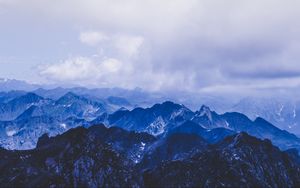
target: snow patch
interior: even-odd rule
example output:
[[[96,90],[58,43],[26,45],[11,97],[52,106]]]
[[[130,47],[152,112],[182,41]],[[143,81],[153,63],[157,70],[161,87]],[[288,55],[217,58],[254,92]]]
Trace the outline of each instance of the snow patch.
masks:
[[[166,124],[162,117],[161,116],[159,117],[147,127],[147,132],[155,136],[156,136],[163,133],[166,126]]]
[[[7,136],[9,136],[9,137],[14,135],[18,132],[15,130],[10,130],[6,131]]]
[[[228,127],[229,127],[229,124],[226,120],[225,122],[225,126]]]
[[[143,151],[144,151],[146,144],[143,142],[141,142],[140,150]]]
[[[201,117],[204,116],[208,116],[206,117],[210,120],[208,121],[212,121],[212,116],[211,112],[209,108],[205,106],[203,106],[200,111],[200,112],[199,116]]]
[[[235,153],[234,152],[233,156],[235,160],[240,160],[240,157]]]
[[[281,105],[281,106],[278,113],[276,114],[281,117],[281,114],[283,110],[284,106],[285,105]]]
[[[184,115],[186,110],[183,108],[180,109],[172,113],[170,119],[174,119],[179,116],[183,116]]]
[[[60,126],[65,129],[67,128],[67,125],[65,123],[61,123]]]

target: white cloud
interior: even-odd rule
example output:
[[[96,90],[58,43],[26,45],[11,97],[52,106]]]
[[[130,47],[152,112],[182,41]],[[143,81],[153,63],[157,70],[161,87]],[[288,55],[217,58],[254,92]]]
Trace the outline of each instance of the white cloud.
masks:
[[[44,75],[52,79],[59,80],[67,80],[65,81],[72,80],[80,80],[89,78],[92,75],[98,74],[98,67],[99,65],[91,61],[91,59],[83,57],[78,57],[69,59],[57,64],[49,65],[46,67],[41,71],[41,75]]]
[[[80,33],[79,40],[83,43],[93,46],[99,44],[101,42],[110,39],[106,35],[100,32],[92,31],[87,31],[89,32],[84,32]]]
[[[142,36],[138,36],[125,34],[105,34],[104,32],[96,31],[88,31],[84,32],[81,32],[79,36],[79,40],[83,43],[92,46],[99,47],[102,49],[114,48],[108,50],[112,50],[117,51],[120,53],[119,55],[127,56],[128,58],[136,56],[139,54],[140,49],[144,42],[144,38]]]
[[[117,73],[122,67],[122,62],[120,62],[120,61],[116,59],[110,58],[111,59],[106,59],[102,62],[100,67],[99,67],[103,72],[108,73]]]
[[[57,59],[63,59],[68,55],[73,56],[83,56],[89,60],[84,60],[84,65],[76,65],[74,58],[62,62],[48,67],[42,72],[52,78],[60,76],[59,69],[69,63],[73,67],[81,67],[81,71],[70,69],[70,75],[78,76],[65,76],[74,80],[87,80],[91,81],[94,75],[85,75],[84,70],[104,70],[108,72],[96,71],[96,75],[106,75],[97,77],[99,84],[101,79],[112,86],[129,87],[139,86],[148,89],[162,89],[166,88],[199,90],[203,88],[217,88],[221,85],[228,85],[233,86],[237,84],[246,85],[250,82],[258,88],[272,85],[279,87],[277,83],[284,86],[289,82],[287,78],[292,76],[294,85],[300,83],[298,63],[299,55],[300,9],[300,1],[288,0],[257,0],[247,1],[229,0],[225,1],[215,0],[143,0],[118,0],[114,1],[100,0],[69,0],[53,1],[47,0],[41,1],[35,0],[21,1],[16,0],[5,7],[7,15],[1,17],[0,21],[7,19],[0,34],[2,45],[2,54],[10,46],[20,49],[18,41],[6,40],[5,30],[9,28],[13,31],[22,29],[25,38],[29,36],[33,36],[28,45],[36,44],[40,38],[50,39],[37,46],[53,44],[51,40],[60,34],[75,48],[62,54],[58,51]],[[38,28],[44,28],[44,25],[49,32],[42,33],[48,37],[35,38],[35,34],[41,33]],[[102,63],[106,59],[114,59],[121,63]],[[44,49],[45,60],[51,51],[51,47]],[[79,32],[80,45],[71,40],[72,36],[77,41]],[[24,28],[33,28],[26,34]],[[83,43],[94,47],[86,47]],[[32,53],[37,53],[34,47]],[[92,54],[96,54],[93,58]]]
[[[115,47],[120,51],[126,55],[130,57],[138,55],[140,49],[144,41],[144,38],[140,36],[117,36],[115,39]]]

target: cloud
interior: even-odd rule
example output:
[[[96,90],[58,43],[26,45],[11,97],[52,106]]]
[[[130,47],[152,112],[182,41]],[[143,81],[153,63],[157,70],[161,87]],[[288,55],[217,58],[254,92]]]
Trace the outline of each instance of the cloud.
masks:
[[[86,32],[84,32],[80,33],[79,40],[83,43],[93,46],[99,44],[101,42],[110,39],[106,35],[100,32],[90,31]]]
[[[114,44],[117,49],[126,55],[130,57],[138,55],[140,48],[142,45],[144,41],[144,38],[140,36],[119,36],[115,38],[115,44]]]
[[[122,1],[90,0],[85,1],[81,0],[41,1],[34,0],[22,1],[16,0],[7,7],[6,15],[1,17],[0,21],[6,18],[10,21],[3,22],[3,28],[14,31],[23,30],[19,34],[25,37],[32,36],[28,45],[36,44],[40,46],[49,45],[41,54],[45,54],[44,59],[57,55],[56,59],[47,62],[48,66],[41,71],[41,75],[53,80],[62,76],[61,67],[68,68],[70,73],[66,73],[65,78],[59,80],[69,80],[75,83],[79,80],[84,86],[92,81],[96,75],[103,75],[98,77],[95,82],[101,87],[105,82],[107,86],[132,87],[140,87],[151,90],[177,89],[198,91],[207,90],[223,90],[221,86],[228,86],[231,90],[247,87],[251,89],[265,87],[285,87],[292,78],[295,88],[300,81],[299,68],[300,33],[300,2],[292,0],[283,1],[279,0],[261,0],[244,1],[230,0],[226,1],[214,0],[177,0],[169,1],[147,0],[143,1],[135,0]],[[1,34],[0,30],[0,41],[9,41],[0,45],[0,49],[6,49],[11,46],[12,50],[20,47],[20,43],[13,39],[7,40],[7,34]],[[57,47],[50,42],[58,36],[67,41],[68,47],[53,54],[48,54]],[[104,59],[113,59],[122,63],[110,64],[103,64]],[[42,37],[36,39],[35,34],[40,35],[39,28],[45,28],[50,32],[44,31]],[[26,54],[35,54],[37,49],[32,47],[32,51],[26,51]],[[78,58],[84,63],[77,65]],[[29,28],[28,33],[24,32],[24,28]],[[37,40],[43,38],[51,41]],[[26,27],[22,25],[21,21],[25,22]],[[64,60],[58,63],[57,59]]]
[[[138,36],[126,34],[107,34],[103,32],[97,31],[84,31],[86,32],[81,32],[79,36],[79,40],[84,44],[91,45],[89,46],[99,47],[102,49],[106,49],[111,48],[108,50],[114,50],[118,52],[123,55],[130,57],[137,56],[141,47],[144,43],[144,39],[142,36]]]
[[[59,82],[65,84],[72,84],[76,83],[77,85],[94,86],[94,87],[98,85],[105,86],[109,84],[116,84],[113,82],[116,82],[115,77],[121,73],[120,70],[122,67],[122,62],[116,59],[109,58],[100,60],[94,59],[87,57],[82,57],[78,56],[80,57],[75,57],[69,58],[59,63],[48,65],[40,68],[40,75],[47,78],[52,81]]]
[[[60,63],[51,65],[44,67],[44,70],[41,71],[41,75],[44,75],[52,79],[58,80],[61,81],[65,80],[68,81],[73,81],[85,79],[89,78],[92,75],[97,75],[99,70],[99,65],[91,61],[90,59],[82,57],[75,57],[77,58],[68,59]]]

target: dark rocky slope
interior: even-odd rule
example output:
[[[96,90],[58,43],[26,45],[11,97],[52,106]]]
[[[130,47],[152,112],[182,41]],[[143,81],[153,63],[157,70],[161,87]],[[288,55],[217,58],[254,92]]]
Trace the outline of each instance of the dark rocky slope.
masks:
[[[296,187],[300,185],[300,178],[299,157],[294,150],[283,152],[266,140],[261,140],[243,133],[230,136],[217,143],[209,145],[207,141],[196,134],[176,133],[163,137],[154,137],[145,133],[128,132],[120,128],[107,128],[102,125],[96,125],[87,129],[80,127],[72,129],[61,135],[49,138],[46,134],[39,139],[36,149],[23,151],[12,151],[0,149],[0,182],[2,187]]]

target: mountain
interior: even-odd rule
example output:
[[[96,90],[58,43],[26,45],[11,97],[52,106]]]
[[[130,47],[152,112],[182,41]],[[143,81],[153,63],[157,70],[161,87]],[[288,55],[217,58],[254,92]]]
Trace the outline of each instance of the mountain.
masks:
[[[72,93],[67,93],[56,101],[49,99],[45,99],[33,93],[28,93],[0,105],[2,110],[0,114],[2,121],[0,121],[0,130],[1,134],[0,141],[1,146],[10,149],[31,149],[35,147],[38,139],[43,133],[48,133],[52,136],[63,133],[69,129],[79,126],[87,125],[89,121],[107,111],[102,103],[90,100],[84,97],[76,95]]]
[[[241,133],[230,136],[217,143],[210,145],[202,138],[197,135],[180,133],[156,138],[146,133],[129,132],[117,127],[108,128],[102,125],[96,125],[88,128],[77,127],[55,137],[50,137],[46,134],[40,137],[36,148],[32,150],[18,151],[11,151],[0,148],[0,156],[1,160],[0,167],[1,172],[0,179],[3,187],[135,187],[263,187],[297,187],[300,183],[300,167],[298,154],[292,151],[282,152],[268,140],[260,140],[245,133]]]
[[[282,149],[286,149],[295,147],[299,148],[300,140],[297,136],[286,131],[280,129],[263,119],[258,117],[253,121],[243,114],[235,112],[228,112],[220,115],[210,111],[211,110],[205,110],[208,112],[203,114],[203,115],[199,117],[199,113],[196,112],[196,118],[193,118],[192,121],[198,123],[206,128],[215,128],[222,127],[238,133],[239,132],[246,132],[251,135],[259,138],[266,139],[270,139],[274,144]]]
[[[277,146],[284,150],[295,148],[300,149],[300,139],[296,136],[288,132],[278,128],[261,118],[257,118],[253,121],[242,113],[232,112],[228,112],[223,114],[219,114],[204,105],[198,110],[194,112],[183,105],[168,101],[145,108],[138,107],[131,110],[124,108],[114,111],[112,105],[105,101],[85,96],[78,95],[72,92],[68,92],[56,100],[42,97],[34,93],[28,93],[17,97],[5,103],[0,104],[0,136],[0,143],[2,147],[13,149],[31,149],[35,147],[38,137],[45,133],[49,133],[52,136],[63,133],[69,129],[79,126],[87,126],[102,123],[110,127],[115,126],[122,128],[129,131],[144,132],[148,133],[154,136],[164,136],[176,133],[184,133],[195,134],[205,139],[210,143],[215,143],[230,135],[241,132],[246,132],[253,136],[264,139],[269,139]],[[126,101],[121,98],[110,98],[115,103],[126,104]]]
[[[107,98],[107,101],[111,104],[119,106],[126,107],[131,106],[130,102],[126,99],[121,97],[119,97],[111,96]]]
[[[54,104],[56,108],[60,108],[64,110],[59,114],[63,117],[68,117],[72,115],[79,117],[81,117],[88,120],[91,120],[100,115],[103,113],[108,111],[108,107],[101,103],[100,102],[91,100],[82,96],[79,96],[71,92],[68,92],[68,93],[58,99]],[[60,110],[56,109],[55,109],[56,112]]]
[[[93,88],[89,89],[89,88],[80,87],[66,88],[59,87],[51,89],[46,89],[40,88],[33,91],[35,93],[45,98],[50,98],[54,100],[58,99],[69,92],[73,93],[80,96],[84,96],[88,98],[92,98],[95,100],[101,100],[111,105],[116,105],[117,107],[115,110],[122,107],[126,107],[130,106],[131,108],[136,106],[145,107],[152,105],[159,102],[165,101],[167,99],[160,93],[152,93],[144,91],[138,88],[131,90],[119,88]]]
[[[37,116],[45,116],[45,115],[59,119],[65,119],[71,116],[75,116],[79,118],[84,118],[88,120],[95,118],[100,115],[104,112],[110,112],[110,107],[100,102],[86,98],[86,97],[76,95],[76,94],[69,92],[64,95],[57,100],[53,100],[48,98],[44,98],[34,93],[27,93],[24,95],[15,98],[5,103],[0,104],[0,120],[5,121],[9,121],[22,118]]]
[[[62,133],[71,128],[65,124],[62,123],[56,119],[46,116],[40,116],[36,117],[32,117],[27,119],[23,119],[14,121],[5,121],[0,122],[0,130],[1,134],[0,143],[2,147],[9,149],[30,149],[35,148],[39,137],[45,133],[48,133],[53,136]]]
[[[13,120],[23,113],[26,110],[33,105],[42,105],[40,104],[48,102],[41,97],[33,93],[26,93],[26,94],[15,98],[5,103],[0,104],[0,120],[5,121]]]
[[[131,111],[127,110],[120,110],[114,113],[107,116],[107,117],[100,118],[100,122],[104,118],[104,123],[113,126],[117,126],[127,130],[131,130],[141,132],[145,132],[149,133],[153,135],[158,135],[164,133],[169,124],[174,123],[172,124],[177,124],[182,123],[187,119],[191,118],[193,116],[193,112],[184,106],[168,101],[161,104],[156,104],[150,108],[136,108]]]
[[[89,134],[93,135],[95,139],[100,140],[105,143],[108,143],[114,150],[119,152],[126,156],[129,159],[135,163],[139,163],[143,157],[143,156],[145,152],[157,139],[153,136],[146,133],[143,133],[129,132],[117,127],[106,128],[104,125],[95,125],[97,126],[92,126],[88,128]]]
[[[289,97],[276,97],[278,98],[270,97],[248,97],[242,99],[237,103],[230,109],[228,110],[242,113],[246,115],[251,119],[254,120],[258,117],[261,117],[272,123],[274,125],[280,128],[296,134],[300,136],[300,130],[299,126],[300,118],[299,113],[300,115],[300,110],[299,106],[300,102],[293,98]]]
[[[15,90],[17,91],[1,92],[0,93],[0,103],[6,103],[14,99],[15,98],[19,97],[26,94],[27,92],[19,90],[21,91],[19,91]]]
[[[88,130],[83,128],[77,128],[69,131],[61,135],[54,138],[50,138],[45,135],[41,138],[36,149],[32,150],[14,152],[1,149],[0,154],[2,161],[0,167],[2,174],[0,177],[0,181],[4,187],[109,187],[132,187],[136,187],[141,184],[137,173],[134,168],[134,163],[116,151],[113,150],[109,144],[103,142],[99,139],[94,139]]]
[[[164,161],[182,160],[188,157],[193,153],[199,151],[197,150],[202,150],[206,149],[208,145],[206,141],[202,138],[197,135],[194,134],[176,133],[158,140],[149,147],[146,151],[142,161],[141,162],[140,166],[143,168],[152,168],[160,164]]]
[[[169,132],[186,133],[192,133],[197,134],[204,138],[211,138],[210,142],[216,142],[227,136],[235,133],[244,132],[256,137],[264,139],[269,139],[277,146],[284,150],[291,148],[296,148],[300,149],[300,139],[296,136],[288,132],[278,128],[261,118],[258,118],[253,121],[243,114],[235,112],[229,112],[222,114],[218,114],[206,106],[202,106],[198,111],[194,112],[182,105],[167,101],[163,103],[155,105],[149,108],[136,108],[133,110],[120,110],[112,114],[104,114],[95,119],[92,123],[103,123],[109,126],[117,126],[130,131],[146,132],[155,136],[168,134]],[[214,134],[214,138],[210,136]]]
[[[75,94],[71,92],[68,92],[57,100],[47,99],[47,101],[41,105],[31,104],[31,106],[34,105],[35,107],[34,109],[26,108],[31,111],[30,113],[23,111],[25,114],[33,116],[41,116],[45,115],[56,118],[60,120],[62,119],[66,119],[73,116],[80,118],[86,119],[87,120],[91,120],[95,118],[105,112],[110,112],[111,110],[109,106],[104,103],[81,96]],[[19,114],[22,115],[24,118],[24,114]]]
[[[207,150],[197,153],[186,159],[174,161],[167,161],[153,169],[148,169],[144,174],[145,187],[230,187],[297,187],[300,183],[300,175],[299,164],[290,158],[288,154],[281,151],[272,145],[270,141],[266,140],[260,140],[250,136],[245,133],[240,134],[228,137],[221,142],[212,146]]]
[[[10,149],[31,149],[35,147],[38,139],[43,133],[48,133],[52,136],[63,133],[69,129],[79,126],[88,126],[92,120],[104,113],[108,113],[113,111],[113,107],[104,101],[96,100],[84,96],[80,96],[70,92],[67,93],[55,100],[48,98],[44,98],[32,92],[26,93],[12,92],[6,93],[2,92],[4,97],[16,96],[9,100],[0,104],[0,142],[1,146]],[[119,100],[123,99],[116,98]]]
[[[24,81],[13,79],[0,78],[0,91],[9,91],[16,90],[31,91],[36,89],[40,87],[40,86],[36,84],[32,84]]]
[[[190,120],[201,125],[208,129],[213,128],[220,127],[224,127],[228,128],[228,125],[226,121],[215,112],[210,110],[210,109],[208,106],[202,105],[200,109],[201,110],[196,111],[192,119]]]
[[[203,138],[209,143],[216,143],[222,140],[226,137],[237,133],[233,131],[228,129],[219,127],[217,128],[210,129],[206,129],[200,125],[194,122],[190,121],[186,121],[186,122],[177,126],[170,127],[169,130],[164,134],[169,135],[181,133],[188,134],[195,134]]]

